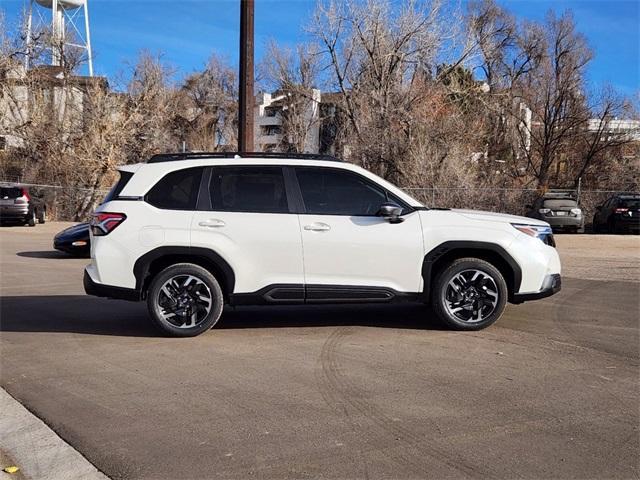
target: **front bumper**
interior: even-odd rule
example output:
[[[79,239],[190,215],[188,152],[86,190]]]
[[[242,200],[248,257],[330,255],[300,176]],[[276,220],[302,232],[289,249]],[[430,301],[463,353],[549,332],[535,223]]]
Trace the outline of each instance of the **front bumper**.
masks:
[[[515,294],[514,295],[511,303],[518,304],[523,302],[545,298],[553,295],[561,290],[561,274],[550,274],[545,277],[542,287],[540,291],[531,293]]]
[[[86,270],[84,270],[83,284],[86,294],[95,296],[132,301],[138,301],[141,299],[140,292],[135,289],[132,289],[101,284],[94,281]]]
[[[61,239],[55,236],[53,244],[54,249],[73,255],[88,257],[90,254],[90,246],[88,240],[85,245],[72,245],[77,240],[73,240]]]

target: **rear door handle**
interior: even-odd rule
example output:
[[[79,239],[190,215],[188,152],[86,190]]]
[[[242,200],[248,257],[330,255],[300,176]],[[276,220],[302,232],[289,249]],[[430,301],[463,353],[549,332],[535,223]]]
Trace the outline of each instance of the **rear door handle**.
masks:
[[[320,222],[316,222],[312,224],[304,226],[304,230],[311,231],[329,231],[331,228],[328,224]]]
[[[210,219],[208,220],[199,222],[198,225],[203,227],[212,228],[218,228],[223,227],[227,224],[223,221],[218,219]]]

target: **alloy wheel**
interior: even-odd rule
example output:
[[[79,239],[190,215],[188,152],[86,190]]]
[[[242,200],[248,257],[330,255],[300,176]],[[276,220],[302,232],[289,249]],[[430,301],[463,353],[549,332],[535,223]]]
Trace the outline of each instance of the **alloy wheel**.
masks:
[[[165,282],[159,292],[157,301],[161,317],[174,326],[180,328],[191,328],[197,326],[205,320],[211,311],[213,302],[211,291],[205,282],[196,276],[189,274],[175,275]]]
[[[494,312],[499,300],[499,291],[495,281],[488,273],[477,269],[467,269],[456,274],[448,283],[445,292],[445,305],[448,312],[457,319],[469,323],[477,323],[486,319]]]

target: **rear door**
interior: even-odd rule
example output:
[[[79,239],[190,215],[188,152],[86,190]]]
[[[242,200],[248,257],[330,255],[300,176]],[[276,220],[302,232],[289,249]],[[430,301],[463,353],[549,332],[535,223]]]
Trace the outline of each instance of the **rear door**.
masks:
[[[284,180],[284,169],[279,166],[261,166],[245,165],[212,167],[208,170],[205,191],[209,193],[199,205],[192,221],[191,246],[212,249],[226,260],[234,271],[235,277],[234,293],[258,293],[272,301],[304,301],[303,282],[302,243],[297,215],[290,208]]]
[[[382,204],[389,201],[403,205],[400,201],[380,186],[358,174],[347,170],[327,167],[296,167],[295,171],[304,205],[304,213],[300,215],[303,242],[306,291],[308,301],[353,300],[384,300],[388,295],[383,291],[389,289],[401,292],[420,292],[422,287],[421,270],[423,255],[423,243],[421,222],[418,213],[406,205],[402,223],[391,223],[376,215]],[[349,287],[376,287],[371,289]]]

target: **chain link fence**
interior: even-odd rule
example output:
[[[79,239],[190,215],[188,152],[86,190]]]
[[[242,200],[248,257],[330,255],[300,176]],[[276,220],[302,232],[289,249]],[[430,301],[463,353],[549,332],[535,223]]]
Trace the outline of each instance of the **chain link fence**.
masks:
[[[434,187],[432,188],[409,188],[403,189],[410,195],[430,207],[484,210],[519,215],[525,215],[529,208],[540,194],[537,189],[513,189],[509,188],[449,187],[444,188]],[[585,224],[590,224],[597,206],[613,195],[620,193],[639,193],[604,190],[565,190],[575,194],[578,198],[579,204],[585,217]]]
[[[492,188],[468,187],[433,187],[429,188],[403,188],[404,191],[428,207],[469,209],[482,210],[520,215],[524,215],[528,210],[527,206],[532,204],[540,193],[534,189]],[[30,194],[42,198],[47,206],[49,220],[84,220],[76,216],[80,206],[88,199],[91,189],[66,186],[25,183],[21,183],[13,179],[0,179],[0,185],[14,184],[18,183],[23,186],[29,187]],[[574,193],[579,196],[579,203],[585,216],[585,225],[591,223],[596,206],[601,204],[608,198],[617,193],[638,193],[603,190],[583,190]],[[99,197],[104,197],[108,190],[101,190]]]

